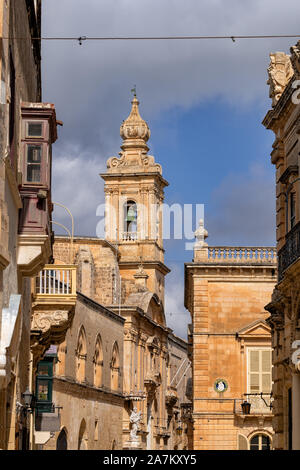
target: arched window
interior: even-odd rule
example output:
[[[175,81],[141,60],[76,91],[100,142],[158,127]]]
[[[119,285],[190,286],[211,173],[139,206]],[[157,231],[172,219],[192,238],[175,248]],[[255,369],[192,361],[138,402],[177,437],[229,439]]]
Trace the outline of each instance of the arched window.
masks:
[[[86,339],[86,335],[83,327],[81,327],[78,338],[76,353],[76,378],[78,382],[84,382],[85,380],[85,371],[87,352]]]
[[[78,442],[78,450],[88,450],[88,444],[87,446],[88,441],[86,429],[86,423],[84,419],[82,419],[79,431]]]
[[[117,342],[115,342],[113,348],[112,352],[111,367],[111,389],[114,390],[118,390],[119,386],[119,376],[120,372],[119,355],[119,350]]]
[[[97,336],[94,358],[93,360],[94,364],[94,383],[95,387],[102,387],[103,383],[103,352],[102,343],[100,335]]]
[[[134,201],[130,200],[125,203],[124,208],[124,228],[123,239],[126,239],[133,240],[137,239],[137,205]]]
[[[56,450],[66,450],[68,449],[67,442],[67,434],[65,429],[66,428],[62,429],[58,436],[56,446]]]
[[[250,450],[270,450],[270,439],[267,435],[263,434],[257,434],[253,436],[250,441]]]
[[[59,345],[57,350],[58,360],[56,365],[56,369],[55,371],[57,376],[64,376],[65,374],[65,368],[66,354],[67,350],[66,339],[64,342]]]

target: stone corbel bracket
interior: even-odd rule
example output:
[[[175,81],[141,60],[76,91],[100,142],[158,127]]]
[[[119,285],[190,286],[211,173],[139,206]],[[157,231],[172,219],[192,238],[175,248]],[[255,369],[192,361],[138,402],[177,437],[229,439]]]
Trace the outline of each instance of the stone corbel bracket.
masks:
[[[45,308],[46,309],[34,308],[32,312],[31,327],[31,349],[34,355],[36,361],[43,356],[44,352],[49,348],[51,344],[59,344],[64,342],[67,331],[70,327],[75,313],[75,307],[68,307],[50,310]]]

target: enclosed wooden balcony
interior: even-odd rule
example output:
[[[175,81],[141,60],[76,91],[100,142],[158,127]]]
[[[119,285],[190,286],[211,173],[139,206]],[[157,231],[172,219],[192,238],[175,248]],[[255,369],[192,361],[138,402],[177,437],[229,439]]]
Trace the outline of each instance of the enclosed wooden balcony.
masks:
[[[76,302],[76,265],[56,265],[52,264],[47,266],[32,280],[32,306],[31,337],[32,347],[39,350],[37,357],[41,357],[50,344],[59,344],[64,341],[66,333],[71,323],[74,314]]]

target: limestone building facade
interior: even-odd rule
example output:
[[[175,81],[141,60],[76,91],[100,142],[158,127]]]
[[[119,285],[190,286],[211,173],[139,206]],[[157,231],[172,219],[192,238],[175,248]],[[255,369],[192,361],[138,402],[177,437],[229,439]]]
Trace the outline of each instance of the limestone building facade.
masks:
[[[53,315],[58,309],[58,305],[48,305],[46,309],[44,300],[37,296],[33,305],[31,296],[33,279],[50,260],[52,255],[51,198],[51,178],[52,144],[57,140],[57,122],[54,104],[41,102],[41,67],[40,42],[37,38],[41,37],[41,0],[0,0],[0,34],[1,38],[0,69],[0,226],[0,449],[27,449],[33,438],[33,421],[24,402],[24,392],[32,393],[34,369],[38,359],[47,348],[53,321],[57,327],[58,317],[54,322]],[[61,329],[68,323],[72,301],[60,304],[62,314]]]
[[[60,407],[60,428],[43,448],[47,450],[91,450],[118,449],[122,448],[122,413],[124,404],[123,391],[123,333],[124,319],[82,294],[78,293],[74,319],[71,327],[67,333],[65,341],[58,346],[56,363],[54,365],[54,373],[52,389],[52,399],[55,404]]]
[[[79,430],[83,419],[85,432],[84,448],[147,449],[182,449],[191,446],[191,429],[190,402],[187,392],[191,371],[187,357],[187,343],[174,335],[167,325],[164,310],[164,277],[169,271],[164,262],[161,207],[167,182],[162,176],[162,169],[148,153],[147,142],[151,132],[139,113],[138,100],[134,95],[130,114],[121,127],[122,144],[120,158],[112,157],[108,160],[106,173],[101,175],[105,182],[106,208],[106,238],[81,237],[69,238],[57,236],[54,245],[54,261],[59,265],[72,262],[76,264],[78,297],[72,326],[67,336],[67,343],[59,348],[58,359],[53,380],[53,398],[57,406],[61,407],[61,430],[44,448],[57,448],[62,443],[70,448],[82,448]],[[101,357],[103,381],[94,382],[92,359],[96,340],[95,333],[100,334],[103,353]],[[109,414],[116,416],[115,425],[95,442],[93,437],[96,420],[100,436],[109,421]],[[84,329],[85,346],[75,350],[81,324]],[[85,357],[78,363],[79,371],[85,365],[87,374],[74,375],[77,355]],[[65,376],[59,375],[65,360]],[[76,423],[72,432],[71,420]]]
[[[263,125],[274,132],[275,138],[271,155],[271,161],[276,167],[276,231],[278,258],[278,278],[272,297],[272,301],[265,307],[271,314],[268,321],[272,329],[273,359],[274,435],[274,448],[279,449],[300,449],[300,428],[299,413],[300,391],[299,354],[299,288],[300,284],[299,267],[299,239],[300,213],[299,196],[300,192],[299,163],[299,135],[300,109],[299,105],[300,53],[300,41],[295,46],[291,47],[290,55],[280,52],[270,54],[271,61],[268,70],[269,76],[270,96],[272,100],[272,108],[267,113],[263,121]]]
[[[195,244],[193,261],[185,264],[185,305],[191,314],[191,323],[189,327],[189,349],[192,362],[192,387],[193,448],[197,450],[254,450],[273,448],[273,441],[271,398],[271,330],[266,321],[268,314],[264,307],[270,298],[276,279],[276,252],[274,248],[252,247],[209,247],[205,241],[207,233],[201,220],[196,234],[197,240]]]

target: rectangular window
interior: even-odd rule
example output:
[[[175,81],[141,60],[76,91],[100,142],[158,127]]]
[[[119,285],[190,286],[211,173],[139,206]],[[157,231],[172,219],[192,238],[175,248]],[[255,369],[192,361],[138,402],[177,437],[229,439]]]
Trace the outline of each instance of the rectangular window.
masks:
[[[270,393],[272,386],[272,370],[271,349],[265,349],[248,349],[248,393]]]
[[[27,125],[26,137],[42,137],[43,135],[43,123],[41,122],[28,122]]]
[[[27,176],[26,178],[28,182],[32,182],[37,183],[41,182],[41,174],[42,152],[42,146],[40,145],[27,145]]]
[[[46,358],[38,363],[37,371],[36,384],[36,393],[35,391],[36,399],[36,405],[38,413],[47,412],[51,412],[53,408],[52,399],[53,373],[54,358],[50,357]]]

